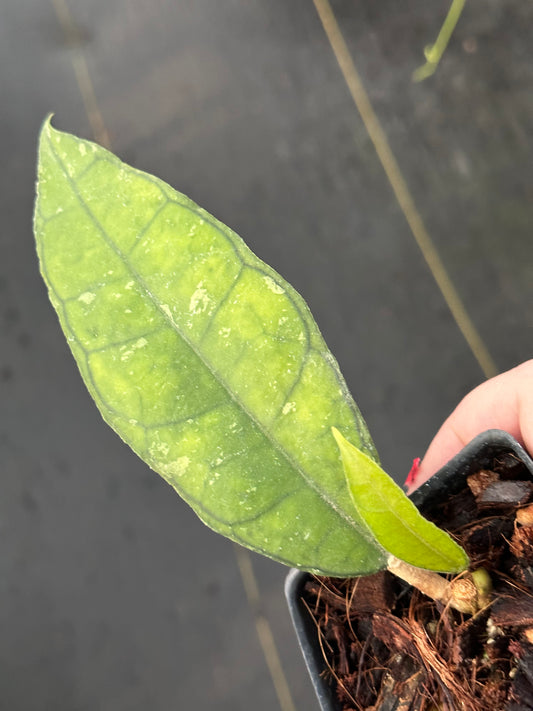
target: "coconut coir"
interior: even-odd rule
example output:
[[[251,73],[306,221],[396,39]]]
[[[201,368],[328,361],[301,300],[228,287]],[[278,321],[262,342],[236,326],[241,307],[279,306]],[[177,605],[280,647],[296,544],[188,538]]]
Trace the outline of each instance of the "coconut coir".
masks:
[[[505,455],[491,466],[468,477],[468,487],[424,514],[447,531],[468,551],[472,570],[483,566],[492,578],[493,592],[491,604],[473,617],[463,615],[429,599],[386,572],[358,579],[312,578],[305,586],[305,603],[315,619],[330,681],[334,685],[341,711],[526,711],[533,708],[533,487],[526,469],[511,455]]]

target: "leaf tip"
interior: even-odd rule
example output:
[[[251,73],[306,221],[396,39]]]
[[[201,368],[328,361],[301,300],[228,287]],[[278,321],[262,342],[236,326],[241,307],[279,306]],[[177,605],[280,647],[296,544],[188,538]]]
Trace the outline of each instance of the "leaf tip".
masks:
[[[42,123],[40,131],[40,135],[41,137],[45,136],[49,138],[55,129],[51,126],[51,121],[54,116],[54,112],[49,112]]]
[[[345,437],[342,434],[336,427],[332,426],[331,429],[333,435],[339,448],[342,453],[342,448],[346,445],[347,441]]]
[[[360,456],[366,457],[363,452],[349,441],[343,435],[336,427],[332,426],[331,430],[340,451],[341,457],[345,466],[345,474],[347,478],[349,478],[346,469],[346,459],[350,456],[351,452],[355,451]]]

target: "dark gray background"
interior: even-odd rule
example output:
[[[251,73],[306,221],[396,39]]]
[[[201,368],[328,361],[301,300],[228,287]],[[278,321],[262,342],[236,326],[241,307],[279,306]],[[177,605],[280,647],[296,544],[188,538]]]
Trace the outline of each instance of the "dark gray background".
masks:
[[[233,546],[203,527],[167,485],[141,463],[102,422],[77,373],[40,280],[31,233],[36,137],[42,119],[53,110],[55,126],[91,138],[101,115],[114,150],[126,161],[165,179],[238,231],[259,256],[279,270],[306,298],[368,422],[386,468],[402,481],[414,456],[422,454],[440,423],[462,396],[484,378],[412,236],[342,76],[312,0],[3,0],[0,10],[0,116],[2,233],[0,239],[0,709],[71,711],[307,709],[317,708],[291,632],[281,588],[285,570],[267,560],[252,558],[260,595],[250,606]],[[433,243],[498,370],[507,369],[531,356],[533,259],[531,255],[533,79],[532,5],[522,0],[469,0],[437,75],[422,84],[411,83],[411,72],[423,61],[422,48],[434,39],[449,5],[444,1],[334,0],[333,8],[355,63]],[[258,614],[266,616],[293,696],[278,698],[254,627]]]

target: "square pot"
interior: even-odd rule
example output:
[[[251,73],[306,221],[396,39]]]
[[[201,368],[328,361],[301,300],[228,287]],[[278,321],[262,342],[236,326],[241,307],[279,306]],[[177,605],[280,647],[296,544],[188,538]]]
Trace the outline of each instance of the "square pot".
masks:
[[[444,499],[464,489],[467,477],[482,468],[489,467],[495,459],[504,455],[512,454],[524,465],[533,480],[533,461],[523,448],[515,439],[505,432],[498,430],[490,430],[479,435],[472,441],[437,473],[410,495],[412,501],[422,513]],[[335,691],[324,678],[324,673],[327,669],[318,640],[317,629],[315,624],[302,600],[306,583],[313,578],[311,574],[293,569],[288,574],[285,584],[285,593],[298,640],[322,711],[339,711],[340,705],[335,696]]]

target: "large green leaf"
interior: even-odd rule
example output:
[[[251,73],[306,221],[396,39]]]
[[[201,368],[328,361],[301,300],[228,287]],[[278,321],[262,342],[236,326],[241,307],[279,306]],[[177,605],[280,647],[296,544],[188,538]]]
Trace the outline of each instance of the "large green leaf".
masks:
[[[392,555],[416,567],[441,572],[452,573],[461,572],[468,567],[468,558],[464,550],[446,533],[424,518],[405,494],[381,468],[378,463],[350,443],[334,428],[333,432],[340,449],[348,486],[354,505],[376,540]]]
[[[331,427],[336,427],[373,459],[377,457],[366,427],[304,301],[287,282],[255,256],[234,233],[164,182],[127,166],[109,152],[92,143],[55,130],[47,120],[41,131],[35,228],[42,273],[80,371],[105,420],[155,470],[163,476],[213,529],[279,561],[325,574],[350,575],[374,571],[386,565],[386,555],[369,534],[352,505]]]

